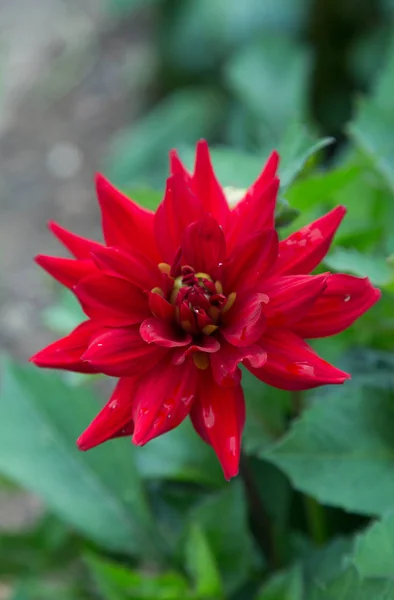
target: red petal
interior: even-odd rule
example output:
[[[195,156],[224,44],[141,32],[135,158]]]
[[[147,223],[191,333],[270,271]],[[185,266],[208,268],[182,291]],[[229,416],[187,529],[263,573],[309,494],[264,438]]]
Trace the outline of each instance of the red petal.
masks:
[[[156,212],[155,219],[155,232],[158,246],[163,260],[171,265],[180,246],[184,230],[191,223],[197,220],[201,217],[203,211],[201,202],[192,192],[182,176],[180,175],[173,175],[167,181],[166,192],[163,200]]]
[[[142,340],[139,331],[139,325],[136,326],[109,330],[93,339],[85,353],[83,354],[82,359],[91,365],[97,372],[101,372],[107,375],[118,377],[135,375],[143,373],[159,362],[165,355],[167,351],[163,348],[156,346],[151,346]]]
[[[271,329],[265,333],[260,343],[261,347],[267,352],[267,360],[264,366],[258,370],[248,365],[248,368],[254,375],[267,384],[280,389],[289,390],[305,390],[328,384],[340,384],[351,377],[348,374],[336,368],[318,356],[315,351],[298,336],[290,331],[282,329]]]
[[[39,255],[35,257],[35,262],[49,273],[49,274],[63,285],[71,289],[84,277],[94,274],[97,270],[92,260],[77,260],[66,258],[54,257],[43,255]]]
[[[136,249],[156,263],[160,262],[154,234],[154,213],[139,206],[126,196],[119,191],[108,181],[101,175],[97,173],[96,180],[96,184],[97,194],[102,213],[102,218],[104,237],[108,246],[118,246],[127,251],[132,251]]]
[[[184,232],[182,243],[182,252],[185,263],[193,267],[196,272],[201,272],[206,273],[216,278],[219,274],[218,266],[222,264],[225,258],[226,252],[226,247],[224,235],[222,230],[215,219],[210,215],[206,214],[200,220],[189,225]]]
[[[215,175],[211,162],[208,145],[205,140],[201,140],[197,143],[196,150],[196,156],[195,169],[192,178],[192,182],[193,188],[198,197],[201,201],[205,212],[211,214],[222,227],[226,226],[230,211],[224,192]]]
[[[228,293],[245,288],[255,288],[264,277],[268,276],[275,266],[278,254],[278,236],[275,230],[271,229],[267,229],[255,233],[243,239],[241,243],[236,245],[226,261],[223,281],[224,289]]]
[[[51,221],[48,224],[50,229],[54,234],[75,257],[79,259],[91,259],[91,251],[102,247],[102,244],[86,238],[77,235],[65,229],[56,223]]]
[[[204,335],[201,340],[197,343],[193,344],[186,349],[181,348],[173,353],[172,361],[174,365],[179,365],[184,363],[185,359],[191,354],[198,351],[210,354],[218,352],[220,348],[220,344],[218,340],[211,336],[206,336]]]
[[[191,336],[179,328],[175,325],[154,317],[150,317],[143,322],[140,327],[140,334],[143,340],[149,344],[152,343],[168,348],[188,345],[192,340]]]
[[[78,439],[77,444],[80,450],[86,451],[110,439],[126,435],[132,434],[133,430],[132,413],[131,408],[135,391],[136,379],[132,377],[125,377],[120,379],[109,401],[108,402]]]
[[[90,321],[86,321],[78,326],[68,335],[56,341],[40,351],[30,358],[31,362],[40,367],[66,370],[84,373],[96,373],[96,370],[90,365],[81,361],[81,357],[89,345],[92,338],[102,330],[98,325]]]
[[[103,247],[92,253],[94,261],[102,272],[108,275],[120,277],[125,279],[144,290],[149,290],[156,286],[160,283],[161,274],[156,265],[149,261],[145,256],[138,252],[128,253],[112,247]]]
[[[303,338],[319,338],[334,335],[346,329],[377,302],[381,295],[381,291],[373,287],[367,278],[363,279],[343,274],[336,274],[328,276],[326,289],[313,305],[307,314],[294,324],[291,329]]]
[[[249,235],[256,231],[267,228],[274,228],[274,220],[275,208],[279,186],[279,179],[275,177],[267,182],[263,172],[261,181],[259,180],[248,190],[245,196],[234,208],[231,212],[230,224],[226,236],[226,240],[231,248],[237,243],[241,243],[245,236]]]
[[[240,348],[227,343],[222,343],[220,351],[214,354],[210,358],[213,378],[218,385],[226,387],[231,387],[239,384],[241,379],[241,372],[238,368],[238,364],[246,360],[256,368],[262,367],[266,360],[267,356],[260,346],[256,344],[251,346]]]
[[[277,274],[289,274],[308,273],[314,269],[322,260],[328,251],[335,233],[339,226],[346,212],[345,206],[338,206],[327,214],[289,236],[289,237],[279,243],[279,258],[276,268]]]
[[[183,179],[189,184],[191,180],[191,175],[184,166],[179,157],[177,151],[174,149],[170,151],[170,173],[173,175],[177,174],[182,176]]]
[[[221,328],[221,332],[224,338],[230,343],[236,346],[244,347],[252,345],[260,338],[264,331],[266,324],[266,319],[264,313],[264,307],[268,299],[267,295],[258,293],[243,296],[238,295],[232,308],[223,316],[225,319],[225,325]]]
[[[245,420],[245,409],[243,393],[241,386],[231,387],[220,387],[212,379],[209,371],[206,371],[200,387],[199,398],[194,404],[190,414],[193,425],[200,436],[212,446],[222,466],[225,478],[229,479],[237,475],[239,468],[239,463],[242,433]]]
[[[133,407],[133,417],[135,424],[133,443],[137,445],[143,445],[151,439],[160,435],[178,426],[189,413],[196,395],[198,379],[198,371],[191,360],[180,367],[171,365],[168,361],[164,360],[141,378],[135,396]]]
[[[150,313],[146,296],[141,290],[125,280],[109,276],[99,273],[99,274],[88,277],[80,282],[74,290],[86,314],[92,319],[102,321],[102,323],[108,326],[124,326],[131,325],[142,322]]]
[[[327,285],[328,274],[322,274],[320,275],[305,275],[283,276],[266,283],[264,291],[270,299],[264,310],[267,320],[267,326],[272,327],[286,326],[293,322],[297,321],[310,310],[324,292]]]
[[[164,321],[172,322],[175,317],[175,306],[169,303],[164,297],[157,293],[153,292],[149,292],[148,297],[149,307],[153,315]]]

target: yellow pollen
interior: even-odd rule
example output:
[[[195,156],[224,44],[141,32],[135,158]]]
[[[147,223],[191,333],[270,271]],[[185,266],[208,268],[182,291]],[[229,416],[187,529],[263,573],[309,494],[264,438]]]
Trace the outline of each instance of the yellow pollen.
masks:
[[[225,305],[222,310],[222,313],[224,313],[228,311],[233,305],[236,299],[236,292],[233,292],[228,295],[226,304]]]
[[[208,353],[200,352],[196,352],[192,355],[194,363],[198,369],[203,370],[207,369],[209,365],[209,358],[207,354]]]
[[[214,285],[215,285],[216,292],[219,294],[222,294],[223,292],[223,287],[220,281],[216,280]]]
[[[154,287],[151,291],[151,292],[159,295],[163,297],[164,297],[164,293],[162,289],[158,287]]]
[[[171,266],[169,264],[165,263],[159,263],[158,266],[159,270],[163,273],[170,275],[171,270]]]
[[[204,334],[209,336],[210,335],[215,331],[219,328],[218,327],[217,325],[210,324],[203,327],[202,331]]]

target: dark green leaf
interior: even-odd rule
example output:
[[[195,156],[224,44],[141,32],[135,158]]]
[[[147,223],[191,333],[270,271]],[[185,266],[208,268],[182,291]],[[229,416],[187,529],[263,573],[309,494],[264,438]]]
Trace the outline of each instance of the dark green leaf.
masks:
[[[394,406],[389,395],[371,388],[363,390],[346,383],[346,388],[326,396],[322,396],[294,422],[290,431],[277,445],[264,453],[264,457],[275,464],[287,474],[296,488],[313,496],[322,503],[341,507],[347,510],[368,515],[381,514],[393,506],[394,488],[394,440],[392,434],[392,426],[394,418]]]
[[[100,408],[92,396],[86,389],[70,388],[57,375],[45,373],[36,369],[7,364],[3,371],[0,410],[0,472],[39,495],[53,511],[83,533],[106,547],[127,552],[157,556],[159,540],[152,538],[154,527],[134,461],[134,454],[128,440],[118,440],[83,454],[76,449],[75,440]]]
[[[304,587],[301,568],[296,566],[287,571],[279,572],[272,576],[269,581],[265,584],[256,598],[256,600],[304,600]]]
[[[385,580],[373,579],[362,581],[358,576],[355,569],[351,568],[324,586],[314,586],[310,593],[309,600],[394,600],[394,580]]]
[[[394,514],[390,513],[377,522],[372,525],[362,534],[357,538],[355,547],[354,558],[354,563],[359,573],[362,578],[375,577],[392,577],[393,573],[394,557]]]

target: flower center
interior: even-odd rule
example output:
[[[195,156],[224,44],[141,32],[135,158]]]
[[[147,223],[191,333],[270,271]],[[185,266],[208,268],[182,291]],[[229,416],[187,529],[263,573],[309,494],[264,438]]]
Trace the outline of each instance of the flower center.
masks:
[[[179,324],[185,331],[194,334],[202,333],[210,335],[217,330],[220,323],[220,315],[231,307],[235,300],[235,294],[230,294],[227,298],[223,293],[223,288],[220,281],[213,281],[209,274],[197,272],[190,266],[183,266],[181,269],[181,275],[174,280],[173,287],[170,297],[170,302],[176,306],[176,317]]]

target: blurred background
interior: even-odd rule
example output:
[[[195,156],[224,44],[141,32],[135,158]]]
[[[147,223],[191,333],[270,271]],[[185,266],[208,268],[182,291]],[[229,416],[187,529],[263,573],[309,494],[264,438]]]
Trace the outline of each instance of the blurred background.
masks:
[[[386,163],[394,157],[394,0],[0,0],[0,345],[3,353],[21,361],[66,330],[79,318],[68,298],[31,262],[35,253],[62,254],[45,225],[51,218],[72,231],[100,240],[100,214],[94,196],[93,175],[98,169],[137,199],[153,206],[159,200],[167,167],[167,150],[178,146],[188,165],[191,163],[191,145],[202,136],[220,150],[214,157],[224,184],[244,187],[256,173],[273,147],[284,148],[292,180],[305,164],[322,172],[343,165],[330,190],[312,210],[322,211],[324,202],[328,205],[343,185],[354,184],[353,175],[361,170],[366,159],[369,168],[378,147],[379,167],[368,170],[371,194],[388,199],[376,183],[376,177],[385,174],[387,187],[394,189],[394,175]],[[69,537],[54,517],[47,517],[42,501],[14,484],[24,484],[17,467],[0,467],[5,479],[0,485],[0,598],[35,599],[18,581],[26,577],[26,564],[36,555],[34,548],[42,546],[33,574],[52,572],[48,556],[54,550],[64,552],[64,564],[74,567],[72,557],[79,540]],[[379,249],[385,256],[394,252],[394,239],[389,222],[394,210],[386,202],[384,213],[369,195],[361,217],[358,213],[361,189],[367,190],[359,179],[349,200],[353,201],[353,218],[342,240],[343,247],[351,246],[356,238],[358,251]],[[376,264],[367,266],[349,253],[337,254],[333,265],[357,274],[376,274]],[[290,191],[286,197],[290,204],[304,211],[309,196],[327,188],[313,186]],[[334,136],[335,142],[322,141],[318,161],[307,150],[317,139]],[[376,283],[393,283],[380,261]],[[42,518],[54,518],[43,537],[35,528]],[[64,598],[90,597],[87,591],[64,591]],[[373,339],[367,326],[356,343]],[[294,167],[294,157],[302,155],[301,165]],[[381,220],[371,228],[371,214]],[[293,216],[288,205],[284,224]],[[47,589],[37,591],[37,598],[44,598]],[[159,597],[157,591],[139,598]]]

